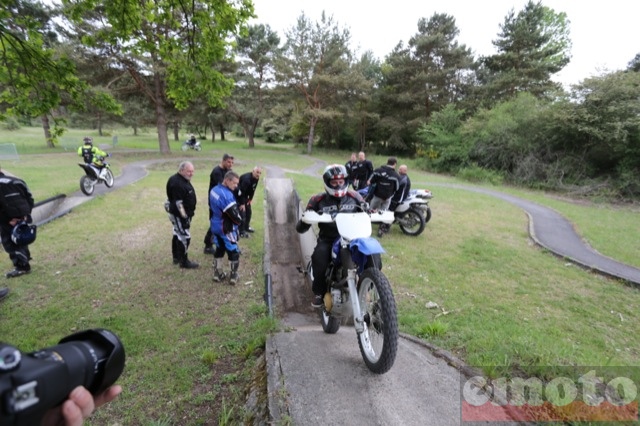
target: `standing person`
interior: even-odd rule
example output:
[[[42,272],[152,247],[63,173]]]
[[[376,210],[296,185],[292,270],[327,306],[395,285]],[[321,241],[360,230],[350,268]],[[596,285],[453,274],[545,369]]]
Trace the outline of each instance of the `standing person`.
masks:
[[[15,243],[12,239],[12,233],[14,226],[23,221],[30,223],[32,222],[31,213],[34,205],[34,201],[33,197],[24,181],[18,178],[5,175],[1,170],[0,172],[0,237],[3,248],[9,255],[14,267],[13,270],[5,274],[6,278],[12,278],[27,274],[31,271],[30,261],[31,257],[28,245],[22,245]]]
[[[345,168],[347,173],[347,185],[353,185],[353,169],[356,167],[357,163],[357,156],[355,152],[350,154],[352,155],[351,156],[349,161],[345,164]]]
[[[322,175],[325,191],[315,195],[309,200],[305,210],[312,210],[319,213],[354,212],[365,210],[365,201],[356,191],[349,190],[346,180],[347,173],[344,165],[334,164],[326,167]],[[322,307],[324,294],[328,291],[325,273],[330,264],[333,244],[340,235],[334,221],[330,223],[319,223],[318,228],[318,236],[316,246],[311,257],[312,267],[314,272],[313,277],[312,289],[314,296],[312,307]],[[296,225],[296,230],[299,234],[305,232],[312,226],[299,220]]]
[[[239,177],[234,171],[228,171],[225,175],[222,183],[214,187],[209,194],[209,205],[212,212],[210,225],[216,247],[214,254],[214,261],[213,263],[214,273],[213,277],[214,281],[221,282],[226,278],[222,265],[222,258],[227,254],[230,266],[229,282],[233,285],[237,283],[238,279],[238,275],[240,252],[237,244],[238,240],[238,226],[242,221],[239,208],[235,198],[234,193],[239,183]]]
[[[373,174],[374,170],[373,163],[365,158],[365,153],[361,151],[358,155],[358,160],[357,164],[353,167],[353,178],[352,180],[353,184],[353,188],[357,191],[363,189],[367,186],[368,182]]]
[[[253,170],[240,176],[238,186],[236,192],[236,197],[242,219],[242,223],[240,226],[240,236],[246,238],[250,237],[248,233],[253,233],[254,229],[250,225],[252,213],[251,203],[261,175],[261,168],[257,166],[253,168]]]
[[[208,193],[209,194],[213,188],[223,182],[225,174],[229,171],[231,171],[234,163],[234,156],[224,153],[220,164],[214,167],[210,175],[210,179]],[[206,233],[204,240],[205,245],[204,250],[204,254],[214,254],[213,239],[210,226]],[[209,219],[211,220],[212,211],[209,207]]]
[[[191,241],[190,230],[190,224],[195,213],[197,201],[195,190],[191,183],[194,172],[194,167],[191,162],[185,161],[179,164],[178,172],[169,178],[166,186],[167,202],[166,209],[169,215],[169,219],[173,225],[172,252],[174,264],[179,264],[181,268],[190,269],[195,269],[199,267],[198,263],[193,262],[188,259],[188,249]]]
[[[393,195],[398,191],[400,182],[400,177],[395,168],[398,160],[394,157],[389,157],[386,164],[375,170],[369,182],[370,186],[368,196],[372,196],[370,204],[371,210],[388,210]],[[378,236],[381,237],[389,229],[389,225],[381,223],[378,232]]]

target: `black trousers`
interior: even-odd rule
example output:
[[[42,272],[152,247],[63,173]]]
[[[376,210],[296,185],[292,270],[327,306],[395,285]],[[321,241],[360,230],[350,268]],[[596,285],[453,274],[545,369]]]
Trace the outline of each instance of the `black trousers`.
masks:
[[[242,222],[240,231],[243,232],[248,232],[252,215],[252,210],[251,205],[252,204],[248,203],[244,205],[245,207],[244,211],[241,210]]]
[[[16,269],[26,270],[30,270],[29,260],[31,259],[29,247],[27,246],[21,246],[14,244],[11,238],[13,227],[7,223],[0,223],[0,238],[3,248],[8,254],[13,264]]]
[[[318,239],[317,244],[311,257],[311,261],[313,272],[313,279],[312,290],[315,295],[323,295],[327,292],[326,272],[330,264],[333,241],[329,241]]]

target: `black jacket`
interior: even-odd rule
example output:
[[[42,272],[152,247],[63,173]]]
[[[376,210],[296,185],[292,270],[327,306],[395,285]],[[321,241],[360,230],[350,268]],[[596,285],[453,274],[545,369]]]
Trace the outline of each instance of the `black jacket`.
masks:
[[[398,189],[400,184],[400,177],[393,167],[386,165],[384,165],[375,170],[370,180],[371,185],[373,189],[373,195],[385,200],[388,199],[394,195]]]
[[[334,214],[338,212],[356,212],[360,211],[364,200],[360,194],[350,189],[347,194],[342,198],[338,198],[330,196],[325,192],[317,194],[310,199],[305,210],[312,210],[319,213],[330,214]],[[332,242],[340,236],[335,222],[330,223],[322,223],[318,224],[319,232],[318,237],[319,239]],[[307,231],[311,225],[305,223],[300,220],[296,226],[297,232],[302,233]]]
[[[227,169],[223,168],[219,165],[217,165],[212,171],[210,175],[210,180],[209,187],[208,191],[210,192],[212,188],[219,184],[222,184],[224,177],[227,172],[231,170],[232,169]]]
[[[19,178],[7,176],[0,171],[0,221],[7,223],[15,218],[21,218],[26,216],[30,216],[34,205],[34,199],[25,182]]]
[[[195,190],[190,181],[178,173],[172,175],[167,182],[166,189],[167,197],[170,203],[169,212],[177,217],[181,217],[180,213],[178,210],[176,202],[181,200],[185,209],[186,214],[190,218],[194,216],[197,202]]]
[[[362,182],[366,187],[366,182],[370,179],[374,171],[373,167],[373,163],[369,160],[365,160],[363,161],[358,161],[354,166],[353,164],[351,170],[349,173],[349,180],[352,182],[356,180]]]
[[[242,205],[246,204],[251,201],[255,193],[259,180],[259,179],[253,177],[253,173],[251,171],[240,176],[238,186],[235,194],[238,205]]]

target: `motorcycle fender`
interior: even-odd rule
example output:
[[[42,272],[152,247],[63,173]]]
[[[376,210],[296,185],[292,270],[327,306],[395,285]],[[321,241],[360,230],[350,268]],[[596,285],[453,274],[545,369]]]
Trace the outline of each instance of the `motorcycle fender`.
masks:
[[[360,238],[350,241],[350,249],[357,248],[359,252],[365,255],[369,256],[369,255],[385,253],[385,251],[381,245],[378,240],[372,237],[365,238]]]

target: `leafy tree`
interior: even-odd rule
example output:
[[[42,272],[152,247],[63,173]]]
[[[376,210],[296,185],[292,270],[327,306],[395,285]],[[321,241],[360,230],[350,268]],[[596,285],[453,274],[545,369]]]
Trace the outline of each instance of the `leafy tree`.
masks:
[[[462,137],[463,111],[457,110],[453,104],[449,104],[440,111],[434,112],[429,123],[422,125],[418,131],[421,146],[417,153],[426,169],[442,172],[454,172],[470,164],[469,155],[470,147],[466,139]]]
[[[461,101],[468,91],[473,59],[470,49],[456,41],[459,31],[452,16],[436,13],[428,20],[421,18],[418,22],[418,33],[411,38],[406,49],[400,42],[388,57],[382,67],[383,78],[379,100],[381,120],[380,125],[386,135],[389,144],[388,148],[396,152],[415,152],[417,139],[416,132],[423,123],[427,123],[433,113],[442,109],[449,103],[455,104]]]
[[[59,45],[58,36],[59,31],[53,20],[57,13],[55,9],[38,2],[26,0],[0,0],[0,89],[0,101],[2,105],[0,120],[12,115],[22,115],[41,118],[47,146],[53,147],[57,137],[62,134],[62,119],[50,113],[61,104],[77,109],[83,109],[87,100],[93,105],[99,104],[106,110],[118,113],[119,107],[108,94],[101,92],[90,93],[87,84],[77,77],[74,63],[55,48]],[[54,124],[53,133],[50,127],[50,115]]]
[[[205,98],[212,107],[222,105],[224,97],[230,94],[233,82],[218,70],[216,64],[230,59],[230,38],[241,32],[247,20],[253,16],[253,6],[250,0],[229,1],[205,0],[186,2],[179,0],[124,0],[120,2],[104,2],[96,0],[63,0],[67,13],[77,25],[76,29],[86,44],[114,60],[118,66],[127,71],[138,86],[139,90],[151,101],[155,109],[160,151],[165,153],[170,151],[167,130],[168,123],[167,110],[172,104],[179,109],[185,109],[192,99]]]
[[[307,153],[311,154],[315,136],[316,126],[320,120],[330,120],[338,117],[341,113],[338,109],[340,95],[345,91],[353,90],[352,83],[349,78],[351,56],[348,47],[350,36],[349,31],[341,29],[323,12],[321,20],[313,25],[303,12],[297,21],[297,25],[286,32],[287,40],[282,60],[277,63],[281,83],[297,92],[304,100],[304,108],[298,116],[306,120],[308,132],[307,141]]]
[[[628,70],[636,72],[640,72],[640,53],[639,53],[629,62],[628,66]]]
[[[236,83],[233,93],[228,102],[228,108],[242,126],[250,148],[255,147],[254,136],[257,127],[264,114],[264,110],[269,104],[270,92],[269,87],[273,86],[275,79],[275,63],[277,58],[281,53],[279,36],[267,25],[250,26],[246,35],[238,38],[236,47],[237,57],[237,70],[234,76]]]
[[[512,9],[507,15],[497,39],[492,42],[499,53],[481,59],[483,67],[479,73],[480,79],[486,86],[485,96],[494,102],[512,97],[521,92],[528,92],[539,98],[560,89],[559,83],[553,82],[551,76],[560,71],[569,63],[571,43],[569,36],[569,22],[564,12],[557,13],[540,2],[536,3],[530,0],[517,15]]]

